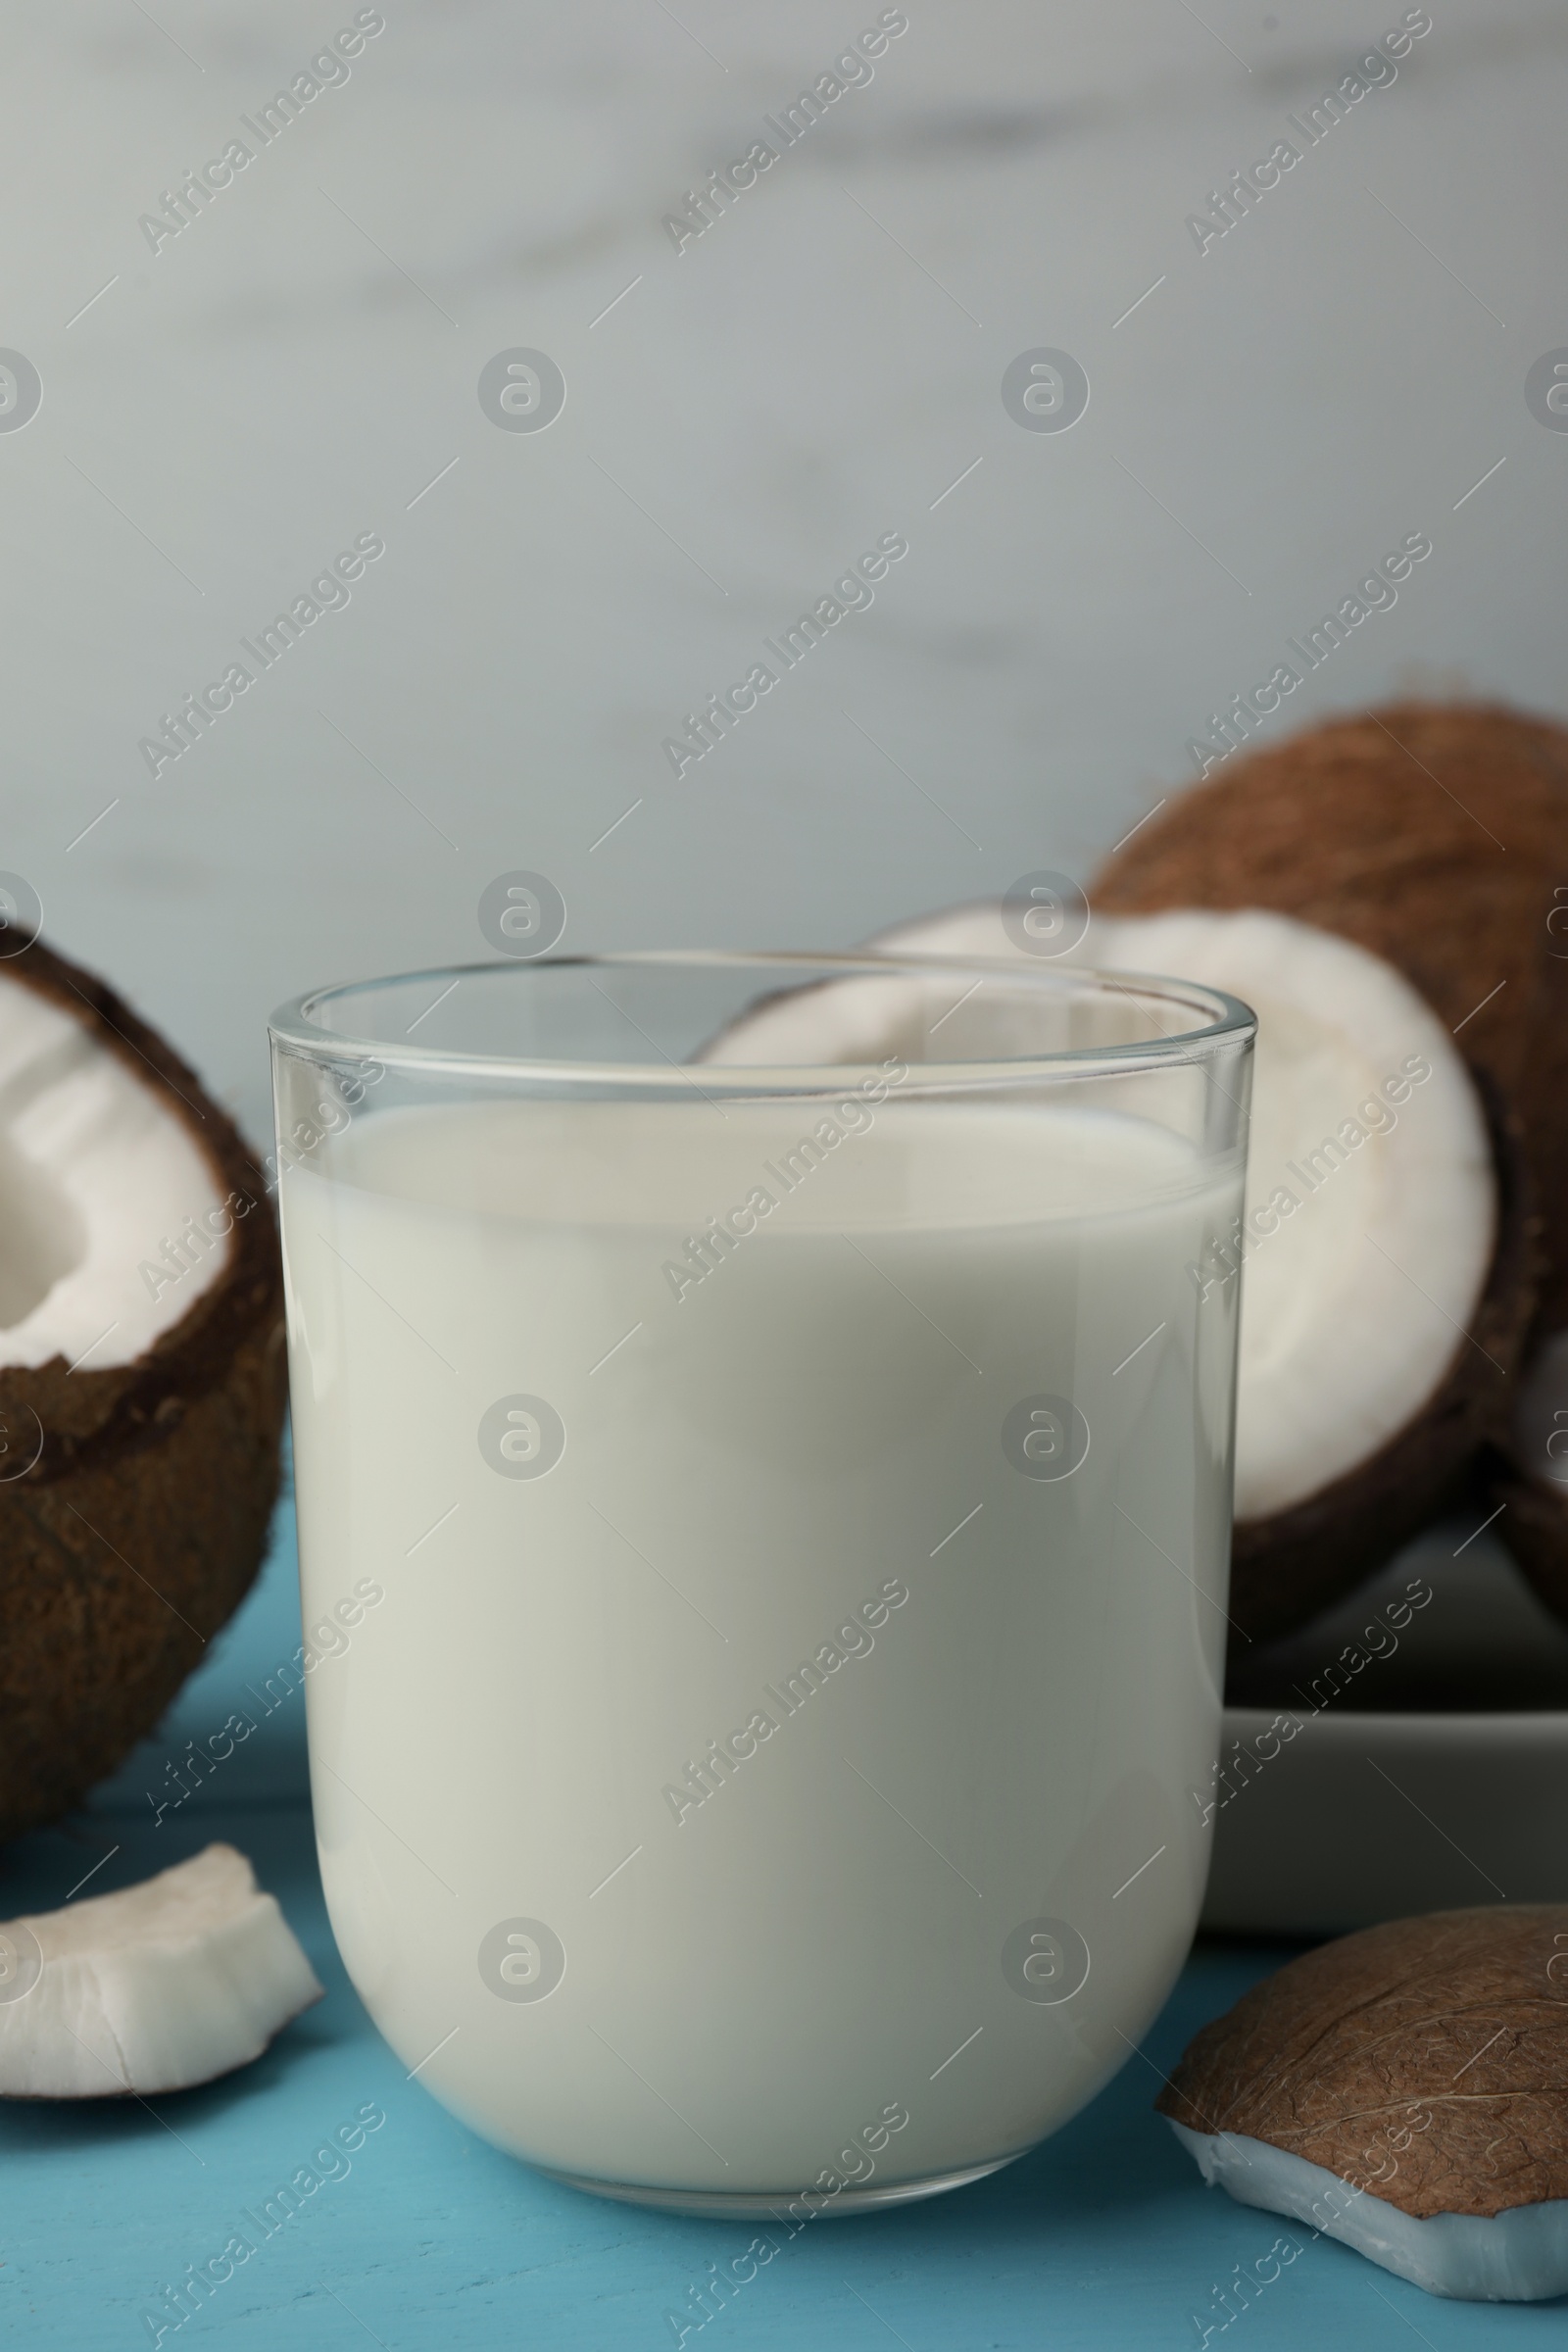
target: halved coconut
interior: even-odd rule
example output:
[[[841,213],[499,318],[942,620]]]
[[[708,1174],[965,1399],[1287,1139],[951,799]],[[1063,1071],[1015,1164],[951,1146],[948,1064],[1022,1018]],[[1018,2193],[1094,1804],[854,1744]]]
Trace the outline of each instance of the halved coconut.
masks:
[[[1218,1288],[1243,1264],[1231,1617],[1250,1640],[1267,1639],[1301,1623],[1372,1570],[1452,1497],[1480,1443],[1506,1423],[1508,1386],[1534,1303],[1529,1246],[1515,1188],[1499,1182],[1484,1108],[1459,1054],[1431,1008],[1390,963],[1334,935],[1273,913],[1185,910],[1145,917],[1094,918],[1071,961],[1207,982],[1244,999],[1258,1014],[1246,1207],[1241,1232],[1224,1237],[1204,1274]],[[1018,959],[997,905],[959,908],[887,933],[875,945],[892,953]]]
[[[1568,729],[1496,707],[1399,705],[1311,728],[1275,748],[1227,760],[1221,772],[1139,828],[1095,878],[1090,892],[1098,910],[1124,913],[1175,906],[1267,906],[1330,928],[1388,957],[1429,1000],[1519,1140],[1544,1259],[1537,1336],[1568,1329]],[[1498,1496],[1511,1504],[1497,1528],[1550,1605],[1568,1616],[1568,1541],[1549,1495],[1504,1475]]]
[[[200,1855],[124,1889],[0,1925],[0,2096],[71,2098],[168,2092],[203,2083],[256,2058],[290,2020],[324,1992],[273,1897],[258,1889],[250,1861],[227,1843],[212,1843]]]
[[[232,1124],[170,1047],[93,976],[34,944],[0,965],[0,1838],[58,1816],[117,1765],[156,1720],[255,1577],[275,1494],[285,1384],[277,1231],[264,1181]]]

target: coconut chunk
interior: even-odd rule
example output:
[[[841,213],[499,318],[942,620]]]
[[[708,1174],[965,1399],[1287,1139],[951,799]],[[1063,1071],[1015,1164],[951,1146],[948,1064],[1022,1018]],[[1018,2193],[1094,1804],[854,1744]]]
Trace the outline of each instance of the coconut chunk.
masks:
[[[0,968],[0,1366],[37,1367],[59,1355],[72,1365],[86,1353],[94,1370],[132,1363],[219,1279],[229,1254],[223,1227],[232,1225],[213,1167],[167,1089],[160,1093],[68,1009]]]
[[[216,1841],[195,1857],[124,1889],[0,1925],[0,2096],[81,2097],[168,2092],[208,2082],[256,2058],[287,2022],[322,1996],[323,1990],[272,1895],[259,1890],[250,1861],[231,1846]]]
[[[1568,1905],[1494,1905],[1384,1923],[1308,1951],[1257,1984],[1194,2037],[1156,2101],[1207,2180],[1247,2203],[1292,2214],[1435,2292],[1478,2299],[1534,2299],[1568,2292],[1568,2133],[1561,2072],[1568,2005]]]

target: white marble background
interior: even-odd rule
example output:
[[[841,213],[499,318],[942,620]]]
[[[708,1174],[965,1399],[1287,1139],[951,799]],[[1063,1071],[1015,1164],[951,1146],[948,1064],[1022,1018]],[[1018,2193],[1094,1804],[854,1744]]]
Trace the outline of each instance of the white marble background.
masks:
[[[49,12],[7,0],[0,96],[1,339],[40,370],[42,409],[0,442],[6,714],[1,859],[42,894],[48,937],[121,985],[264,1133],[267,1010],[312,981],[484,954],[475,902],[499,869],[541,868],[566,897],[566,945],[834,943],[1048,863],[1079,871],[1192,769],[1186,738],[1407,531],[1430,532],[1434,556],[1271,723],[1355,706],[1399,687],[1475,689],[1560,710],[1568,435],[1543,429],[1522,396],[1529,363],[1568,339],[1562,250],[1568,13],[1531,0],[1432,0],[1433,31],[1233,233],[1200,258],[1183,219],[1403,13],[1352,1],[907,0],[909,29],[831,116],[702,240],[675,254],[660,217],[879,13],[869,0],[385,1],[386,30],[187,230],[153,255],[137,219],[354,17],[353,0],[80,0]],[[721,748],[677,782],[660,739],[886,529],[907,533],[910,555]],[[149,776],[137,741],[363,530],[385,535],[385,558],[180,761]],[[1091,376],[1089,413],[1062,435],[1021,431],[998,397],[1006,362],[1036,344],[1069,349]],[[565,372],[567,407],[546,433],[501,432],[475,398],[481,366],[515,345],[545,349]]]

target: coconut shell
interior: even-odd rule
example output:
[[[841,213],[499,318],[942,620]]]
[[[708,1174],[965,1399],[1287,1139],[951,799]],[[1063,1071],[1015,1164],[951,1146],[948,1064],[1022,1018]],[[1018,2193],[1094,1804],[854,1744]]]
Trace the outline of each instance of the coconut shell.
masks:
[[[5,973],[59,1004],[167,1102],[210,1161],[219,1190],[253,1203],[232,1225],[227,1262],[205,1293],[134,1363],[71,1373],[63,1356],[36,1367],[0,1367],[0,1418],[18,1453],[43,1440],[29,1469],[0,1486],[0,1838],[39,1825],[70,1808],[148,1733],[252,1582],[262,1559],[277,1485],[285,1392],[280,1253],[267,1183],[230,1119],[204,1092],[190,1067],[103,982],[36,944],[8,959]]]
[[[1183,906],[1272,908],[1343,935],[1386,958],[1408,977],[1448,1026],[1472,1070],[1491,1080],[1519,1120],[1535,1197],[1547,1220],[1548,1264],[1541,1316],[1548,1330],[1568,1325],[1568,730],[1494,706],[1401,704],[1317,726],[1275,747],[1228,759],[1220,772],[1141,827],[1095,878],[1089,894],[1095,909],[1116,915]]]
[[[1539,1223],[1528,1205],[1528,1180],[1515,1123],[1494,1102],[1488,1104],[1497,1175],[1497,1235],[1490,1274],[1466,1335],[1459,1338],[1443,1380],[1427,1405],[1378,1451],[1298,1504],[1265,1518],[1237,1521],[1233,1529],[1231,1583],[1232,1650],[1294,1631],[1351,1590],[1472,1490],[1477,1453],[1504,1428],[1533,1319],[1541,1264]]]
[[[1155,2106],[1193,2132],[1246,2135],[1302,2157],[1418,2219],[1448,2212],[1490,2218],[1510,2208],[1568,2197],[1568,1905],[1499,1905],[1392,1922],[1343,1937],[1288,1964],[1194,2037]]]

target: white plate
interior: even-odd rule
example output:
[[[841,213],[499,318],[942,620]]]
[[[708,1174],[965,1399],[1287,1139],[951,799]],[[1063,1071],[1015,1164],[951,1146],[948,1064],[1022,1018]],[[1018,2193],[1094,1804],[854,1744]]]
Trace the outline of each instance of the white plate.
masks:
[[[1248,1934],[1321,1935],[1421,1912],[1497,1901],[1568,1901],[1568,1631],[1542,1609],[1494,1534],[1469,1538],[1463,1523],[1437,1528],[1308,1631],[1247,1661],[1226,1705],[1222,1784],[1215,1791],[1213,1859],[1201,1925]],[[1398,1626],[1414,1588],[1432,1596]]]

